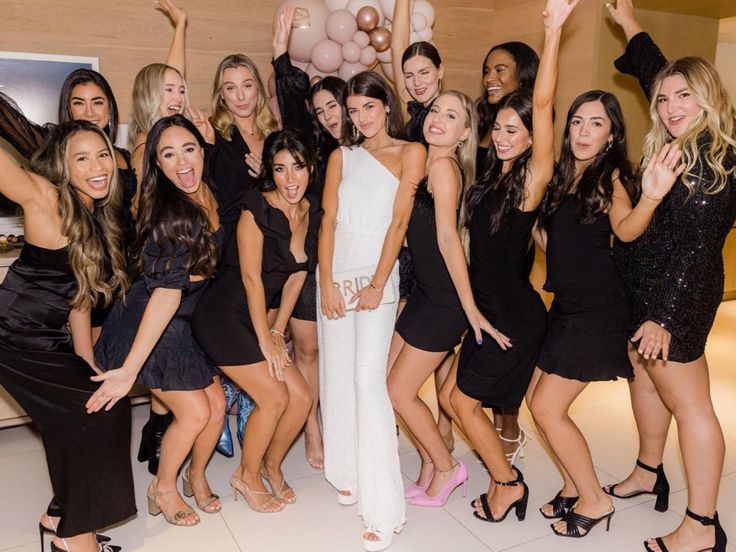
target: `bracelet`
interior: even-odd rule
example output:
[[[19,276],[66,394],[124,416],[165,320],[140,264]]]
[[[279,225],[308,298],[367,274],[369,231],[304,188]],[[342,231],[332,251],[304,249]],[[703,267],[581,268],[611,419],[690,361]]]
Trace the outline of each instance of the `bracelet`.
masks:
[[[375,290],[382,293],[384,291],[383,288],[380,288],[375,285],[371,280],[368,285]]]
[[[271,336],[272,335],[274,334],[278,335],[284,339],[286,338],[285,334],[275,328],[271,328],[269,332]]]

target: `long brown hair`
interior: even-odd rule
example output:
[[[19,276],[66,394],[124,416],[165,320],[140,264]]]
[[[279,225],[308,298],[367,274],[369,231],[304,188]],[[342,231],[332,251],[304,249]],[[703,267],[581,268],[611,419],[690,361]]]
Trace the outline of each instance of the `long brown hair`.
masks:
[[[363,71],[350,79],[347,83],[347,89],[345,97],[346,102],[344,106],[345,113],[348,113],[347,100],[348,96],[364,96],[376,99],[383,103],[389,110],[386,116],[386,129],[389,136],[393,138],[403,139],[405,135],[404,122],[401,108],[392,87],[379,75],[372,71]],[[361,144],[364,138],[357,130],[349,116],[345,120],[346,125],[343,129],[342,136],[343,145],[352,146]]]
[[[117,168],[114,166],[108,194],[103,198],[94,200],[92,209],[87,208],[69,180],[68,154],[71,138],[80,132],[94,132],[104,141],[111,156],[115,154],[110,139],[104,131],[88,121],[72,121],[61,123],[52,129],[47,139],[31,160],[30,169],[49,181],[57,192],[57,208],[61,223],[61,232],[69,241],[69,261],[78,286],[70,306],[83,310],[89,308],[102,298],[104,305],[109,305],[117,295],[124,292],[128,284],[125,258],[122,245],[122,228],[119,214],[122,206],[122,190],[119,185]],[[106,256],[109,260],[112,270],[111,277],[106,274]]]

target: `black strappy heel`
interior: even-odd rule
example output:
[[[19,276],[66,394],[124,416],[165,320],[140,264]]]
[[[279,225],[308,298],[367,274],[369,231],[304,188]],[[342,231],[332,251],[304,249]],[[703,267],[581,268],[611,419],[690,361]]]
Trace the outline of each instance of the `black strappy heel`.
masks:
[[[554,524],[550,524],[555,535],[574,538],[581,538],[587,536],[595,525],[606,519],[606,531],[609,531],[611,519],[615,512],[615,508],[612,508],[609,512],[598,518],[592,518],[576,513],[573,509],[562,518],[566,523],[566,532],[561,532],[556,529]],[[583,533],[579,532],[582,529],[586,531]]]
[[[656,495],[656,500],[654,509],[659,512],[664,512],[668,510],[670,486],[663,469],[663,464],[659,464],[656,468],[647,465],[637,459],[636,465],[645,470],[657,474],[656,481],[652,491],[638,491],[625,495],[619,495],[615,494],[615,488],[619,485],[616,484],[604,487],[603,489],[605,493],[616,498],[623,499],[633,498],[645,494],[652,494]]]
[[[517,478],[511,481],[505,482],[501,482],[494,480],[495,484],[501,486],[514,486],[523,485],[523,493],[522,497],[510,504],[507,509],[501,517],[497,519],[493,517],[488,500],[487,493],[483,493],[479,498],[485,517],[480,516],[477,511],[473,511],[473,515],[479,520],[487,522],[496,523],[504,521],[511,510],[515,508],[517,519],[522,522],[525,518],[529,494],[529,488],[523,480],[521,472],[517,468],[513,468],[517,471]]]
[[[545,514],[543,510],[544,504],[539,510],[543,517],[547,519],[555,519],[562,518],[570,512],[577,502],[579,498],[578,496],[570,497],[561,496],[561,491],[559,491],[552,500],[546,503],[545,505],[551,505],[553,509],[553,513],[550,515]]]
[[[702,550],[698,552],[726,552],[727,537],[719,521],[717,511],[712,518],[697,515],[690,510],[686,508],[686,515],[705,526],[714,526],[715,532],[715,543],[713,547]],[[655,541],[659,547],[661,552],[669,552],[661,537],[656,537]],[[644,543],[645,550],[649,552],[654,552],[646,541]]]

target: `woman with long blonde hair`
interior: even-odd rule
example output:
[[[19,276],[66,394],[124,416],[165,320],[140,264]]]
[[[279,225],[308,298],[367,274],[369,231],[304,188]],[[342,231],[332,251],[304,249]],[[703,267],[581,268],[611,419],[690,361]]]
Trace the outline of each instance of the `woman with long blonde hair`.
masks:
[[[0,192],[23,208],[26,243],[18,260],[11,267],[0,289],[0,383],[26,411],[42,434],[52,486],[62,513],[51,550],[82,552],[112,549],[107,545],[98,546],[94,530],[121,522],[135,514],[135,500],[129,454],[130,406],[126,399],[119,402],[104,394],[93,397],[98,385],[89,379],[98,371],[93,360],[90,309],[101,296],[107,304],[124,292],[127,282],[119,219],[120,193],[112,145],[101,129],[88,122],[69,122],[54,127],[43,147],[34,155],[29,172],[20,167],[0,149]],[[91,416],[89,412],[105,409]]]
[[[658,552],[705,550],[724,551],[727,539],[717,517],[717,500],[724,455],[724,438],[710,396],[708,365],[703,351],[723,293],[722,247],[736,217],[736,109],[713,65],[698,57],[686,57],[667,64],[665,57],[635,19],[631,0],[619,1],[608,9],[629,40],[626,52],[615,64],[621,70],[636,75],[649,98],[652,127],[644,142],[644,165],[651,164],[662,145],[674,143],[681,149],[685,170],[656,210],[647,231],[634,243],[617,243],[614,252],[631,298],[633,311],[632,342],[628,349],[636,377],[629,383],[634,414],[640,434],[637,466],[623,482],[606,488],[610,495],[622,499],[645,493],[658,494],[657,504],[665,508],[668,489],[661,460],[671,419],[675,417],[689,490],[687,515],[674,533],[644,542],[646,550]]]

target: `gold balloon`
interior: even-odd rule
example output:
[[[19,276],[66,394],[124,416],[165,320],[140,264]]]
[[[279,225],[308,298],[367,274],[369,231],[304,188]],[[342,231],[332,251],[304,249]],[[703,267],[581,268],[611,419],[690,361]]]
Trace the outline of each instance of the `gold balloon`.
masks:
[[[391,32],[384,27],[378,27],[369,33],[370,43],[375,49],[378,52],[384,52],[390,48],[391,40]]]
[[[358,28],[363,31],[369,33],[378,27],[379,15],[376,9],[371,6],[364,6],[358,10],[356,17]]]

